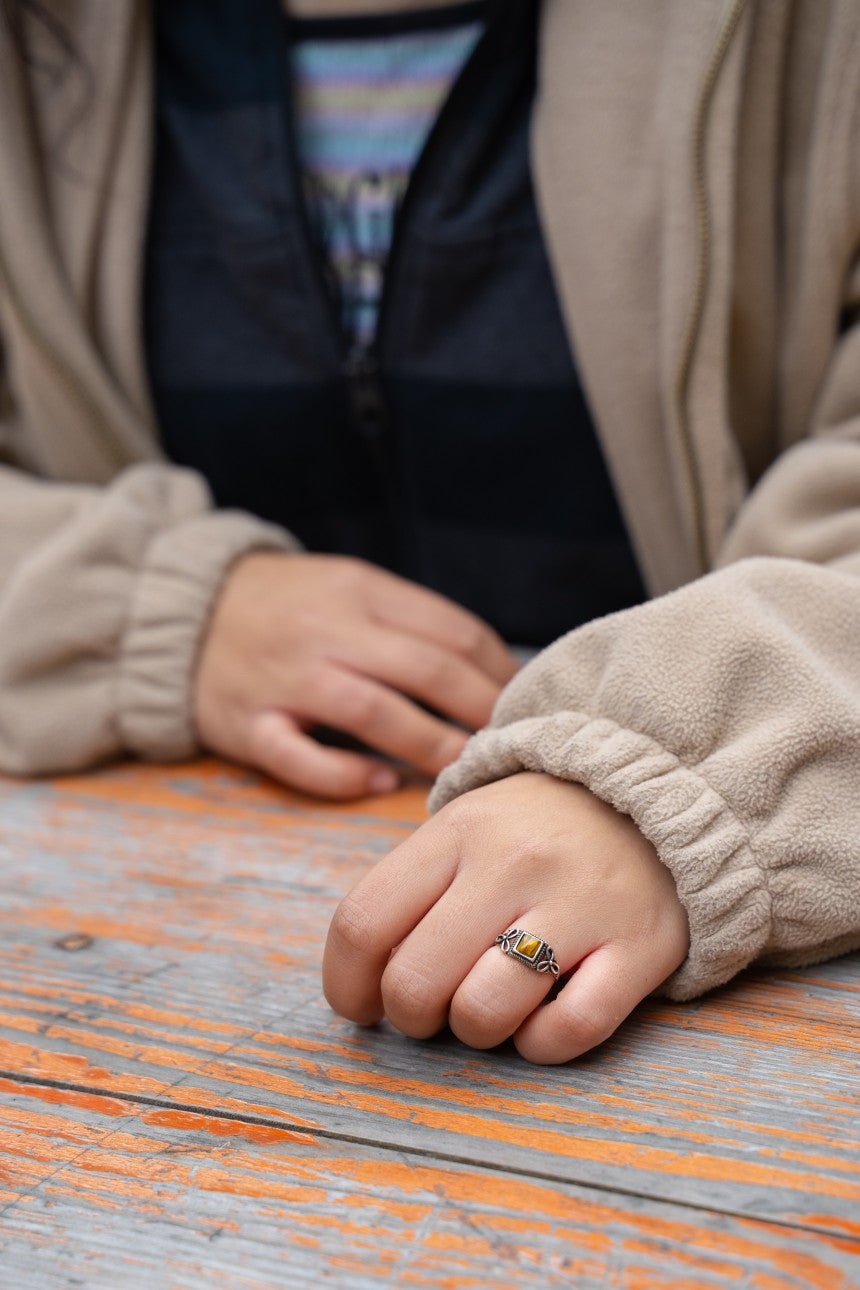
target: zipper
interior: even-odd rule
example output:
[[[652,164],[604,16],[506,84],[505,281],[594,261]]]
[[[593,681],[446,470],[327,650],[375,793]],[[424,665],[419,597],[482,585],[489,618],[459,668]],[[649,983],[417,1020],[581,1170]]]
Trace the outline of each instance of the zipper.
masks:
[[[693,440],[689,411],[689,390],[693,359],[703,318],[708,285],[712,244],[711,214],[707,190],[706,151],[708,115],[721,68],[748,0],[727,0],[720,22],[719,32],[697,97],[694,116],[693,152],[694,196],[696,215],[697,253],[690,307],[676,374],[674,402],[688,484],[693,504],[694,532],[697,559],[702,573],[706,573],[710,565],[703,496],[704,492]]]
[[[303,240],[309,254],[318,295],[322,297],[331,332],[340,356],[340,371],[346,385],[352,424],[367,446],[380,472],[385,470],[388,454],[389,413],[382,380],[382,356],[403,239],[403,228],[438,137],[456,106],[463,78],[485,44],[490,25],[489,15],[483,31],[452,85],[423,145],[394,216],[391,241],[385,263],[374,337],[370,344],[350,343],[327,279],[324,256],[313,231],[304,195],[295,129],[293,79],[287,59],[286,82],[289,127],[288,146],[292,188],[297,197]]]
[[[375,348],[357,344],[349,349],[342,364],[341,371],[347,385],[352,422],[381,465],[384,454],[385,437],[388,424],[388,412],[382,386],[380,366]]]
[[[323,251],[315,235],[305,194],[296,130],[294,79],[288,54],[283,60],[282,80],[285,88],[287,153],[290,189],[297,211],[302,240],[311,269],[315,292],[326,318],[330,339],[337,354],[339,372],[346,386],[352,426],[367,446],[380,477],[384,479],[385,459],[385,439],[388,420],[381,380],[377,345],[349,344],[349,337],[338,310],[337,301],[328,281],[327,266]],[[387,271],[383,280],[384,294]]]

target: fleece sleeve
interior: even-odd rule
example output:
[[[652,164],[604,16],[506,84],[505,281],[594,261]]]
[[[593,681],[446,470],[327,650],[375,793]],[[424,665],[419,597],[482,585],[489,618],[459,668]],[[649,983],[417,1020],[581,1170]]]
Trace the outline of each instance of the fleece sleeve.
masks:
[[[18,775],[76,770],[125,752],[160,761],[188,756],[197,746],[191,718],[191,686],[198,645],[219,585],[235,559],[257,548],[293,549],[298,545],[282,530],[240,512],[214,511],[206,486],[196,474],[160,462],[130,467],[105,488],[45,482],[11,468],[0,468],[0,770]]]
[[[754,960],[787,966],[811,962],[860,946],[860,581],[850,573],[788,558],[748,558],[647,604],[595,621],[563,637],[529,664],[502,693],[489,727],[472,738],[459,760],[443,773],[430,800],[436,810],[460,793],[522,770],[536,770],[581,783],[635,821],[672,872],[690,920],[691,944],[687,960],[663,987],[668,996],[685,1000],[725,981]]]

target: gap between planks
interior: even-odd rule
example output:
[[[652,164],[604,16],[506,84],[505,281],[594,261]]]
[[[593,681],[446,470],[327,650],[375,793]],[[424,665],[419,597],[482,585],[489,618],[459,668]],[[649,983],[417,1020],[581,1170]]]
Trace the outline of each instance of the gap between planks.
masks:
[[[0,1069],[0,1078],[23,1087],[41,1087],[102,1097],[107,1096],[132,1108],[143,1105],[155,1108],[212,1116],[237,1123],[297,1132],[307,1132],[316,1137],[370,1148],[383,1154],[398,1155],[405,1149],[411,1154],[442,1164],[462,1165],[496,1174],[500,1166],[453,1153],[381,1141],[368,1137],[314,1127],[312,1131],[291,1125],[287,1119],[199,1106],[174,1099],[139,1094],[127,1095],[112,1091],[108,1094],[100,1087],[27,1075]],[[549,1171],[511,1165],[508,1172],[518,1177],[559,1186],[585,1186],[611,1196],[624,1196],[647,1201],[654,1197],[636,1189],[568,1178]],[[670,1203],[693,1214],[719,1215],[731,1219],[757,1222],[757,1217],[742,1210],[720,1206],[704,1206],[673,1198]],[[766,1221],[773,1226],[792,1231],[806,1232],[832,1239],[834,1233],[825,1227],[768,1216]]]

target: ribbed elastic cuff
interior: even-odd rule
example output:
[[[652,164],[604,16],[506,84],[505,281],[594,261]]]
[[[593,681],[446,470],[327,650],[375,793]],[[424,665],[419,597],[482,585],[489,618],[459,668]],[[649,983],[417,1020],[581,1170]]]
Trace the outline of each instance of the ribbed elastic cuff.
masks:
[[[193,755],[198,748],[192,718],[191,683],[202,633],[207,623],[218,590],[229,568],[239,557],[256,549],[298,550],[300,545],[285,531],[240,512],[219,511],[203,514],[162,532],[154,539],[139,578],[121,650],[118,704],[120,735],[124,746],[135,755],[151,760],[175,760]]]

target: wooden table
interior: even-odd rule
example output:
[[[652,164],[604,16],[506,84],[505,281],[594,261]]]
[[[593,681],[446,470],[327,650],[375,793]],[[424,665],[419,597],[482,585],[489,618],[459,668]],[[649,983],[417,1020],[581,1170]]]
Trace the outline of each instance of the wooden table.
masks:
[[[602,1050],[562,1068],[531,1068],[508,1047],[483,1054],[465,1049],[449,1035],[416,1043],[385,1027],[363,1032],[329,1012],[318,985],[321,949],[331,910],[361,872],[423,819],[424,786],[343,807],[322,807],[242,772],[211,762],[163,769],[120,766],[88,777],[33,783],[0,780],[0,1282],[1,1290],[162,1290],[281,1290],[285,1287],[594,1287],[768,1290],[860,1287],[860,960],[856,955],[802,971],[750,975],[692,1005],[646,1004]]]

